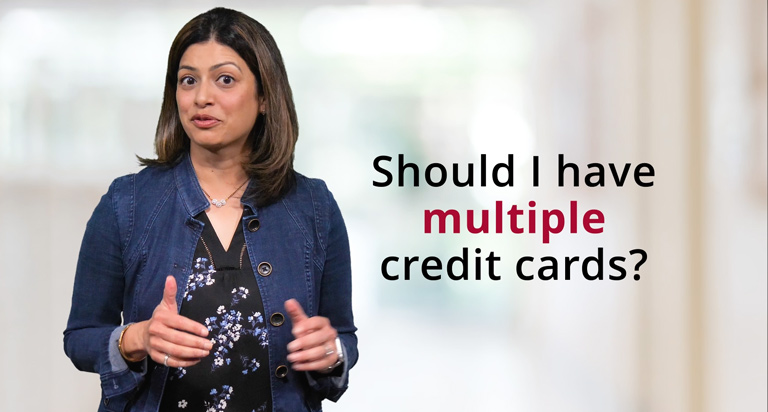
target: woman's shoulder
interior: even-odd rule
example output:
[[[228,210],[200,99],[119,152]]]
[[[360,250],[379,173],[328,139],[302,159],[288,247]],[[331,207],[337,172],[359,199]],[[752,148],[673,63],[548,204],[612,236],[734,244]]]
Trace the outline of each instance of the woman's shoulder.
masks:
[[[301,217],[306,227],[313,228],[318,245],[323,251],[328,244],[328,239],[333,228],[343,227],[343,220],[337,203],[335,199],[324,180],[317,178],[311,178],[294,171],[296,185],[293,190],[284,198],[283,203],[292,216]]]
[[[320,217],[327,216],[333,213],[338,207],[335,199],[331,191],[326,183],[323,179],[309,177],[294,171],[295,183],[294,187],[283,200],[283,203],[287,205],[295,205],[309,213],[314,215],[319,214]]]
[[[136,183],[142,185],[154,185],[172,182],[174,178],[174,166],[146,166],[134,174]]]
[[[172,168],[152,166],[147,166],[137,172],[127,174],[113,179],[108,191],[114,202],[119,204],[123,202],[135,203],[137,197],[151,197],[163,192],[167,189],[168,185],[173,183],[173,177]]]
[[[323,179],[308,177],[298,172],[294,172],[295,180],[295,184],[293,188],[283,200],[294,203],[298,202],[302,204],[314,206],[315,212],[319,208],[326,209],[335,205],[335,201],[331,191],[326,183]]]
[[[294,175],[296,183],[296,191],[298,192],[302,191],[307,192],[328,193],[329,191],[328,187],[324,180],[318,178],[314,178],[308,177],[298,172],[294,171]]]

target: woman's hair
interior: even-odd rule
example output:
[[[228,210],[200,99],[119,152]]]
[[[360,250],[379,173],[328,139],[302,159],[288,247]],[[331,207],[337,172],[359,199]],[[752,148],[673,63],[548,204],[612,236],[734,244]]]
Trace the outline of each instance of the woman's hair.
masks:
[[[162,106],[155,137],[155,148],[157,159],[139,158],[140,165],[149,166],[172,166],[189,150],[190,142],[181,124],[176,100],[177,74],[182,56],[189,46],[211,40],[234,49],[246,63],[255,76],[259,95],[265,101],[266,113],[259,115],[247,141],[251,149],[250,158],[243,166],[249,177],[255,181],[244,196],[259,206],[271,204],[283,196],[294,185],[293,162],[294,149],[298,136],[298,123],[292,96],[281,54],[272,36],[262,24],[242,13],[234,10],[218,7],[195,17],[182,28],[174,40],[169,53]]]

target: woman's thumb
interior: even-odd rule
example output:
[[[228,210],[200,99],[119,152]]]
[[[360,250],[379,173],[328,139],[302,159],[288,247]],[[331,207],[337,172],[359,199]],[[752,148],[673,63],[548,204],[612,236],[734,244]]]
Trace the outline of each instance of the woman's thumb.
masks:
[[[285,308],[291,318],[292,322],[296,324],[308,318],[303,309],[297,300],[292,298],[288,300],[284,303]]]
[[[166,279],[164,288],[163,297],[163,302],[169,307],[173,309],[177,308],[176,299],[177,287],[175,279],[173,276],[168,276]]]

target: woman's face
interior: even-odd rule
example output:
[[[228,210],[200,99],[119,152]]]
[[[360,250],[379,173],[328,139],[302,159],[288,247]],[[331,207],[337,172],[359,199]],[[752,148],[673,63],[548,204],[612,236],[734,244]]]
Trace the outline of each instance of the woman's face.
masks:
[[[217,153],[225,149],[242,153],[247,150],[245,144],[248,136],[254,125],[259,112],[263,110],[263,99],[258,98],[259,86],[254,75],[250,70],[244,60],[231,48],[211,40],[205,43],[199,43],[189,46],[181,57],[177,79],[176,100],[182,125],[191,142],[191,150],[205,149]]]

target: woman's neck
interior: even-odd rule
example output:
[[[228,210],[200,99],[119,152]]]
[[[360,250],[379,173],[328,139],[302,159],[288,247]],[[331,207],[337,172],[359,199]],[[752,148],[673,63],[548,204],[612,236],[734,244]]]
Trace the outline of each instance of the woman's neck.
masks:
[[[190,151],[190,157],[199,181],[202,187],[212,196],[226,196],[233,190],[242,184],[248,178],[242,166],[248,155],[232,156],[222,156],[218,154],[192,147]]]

